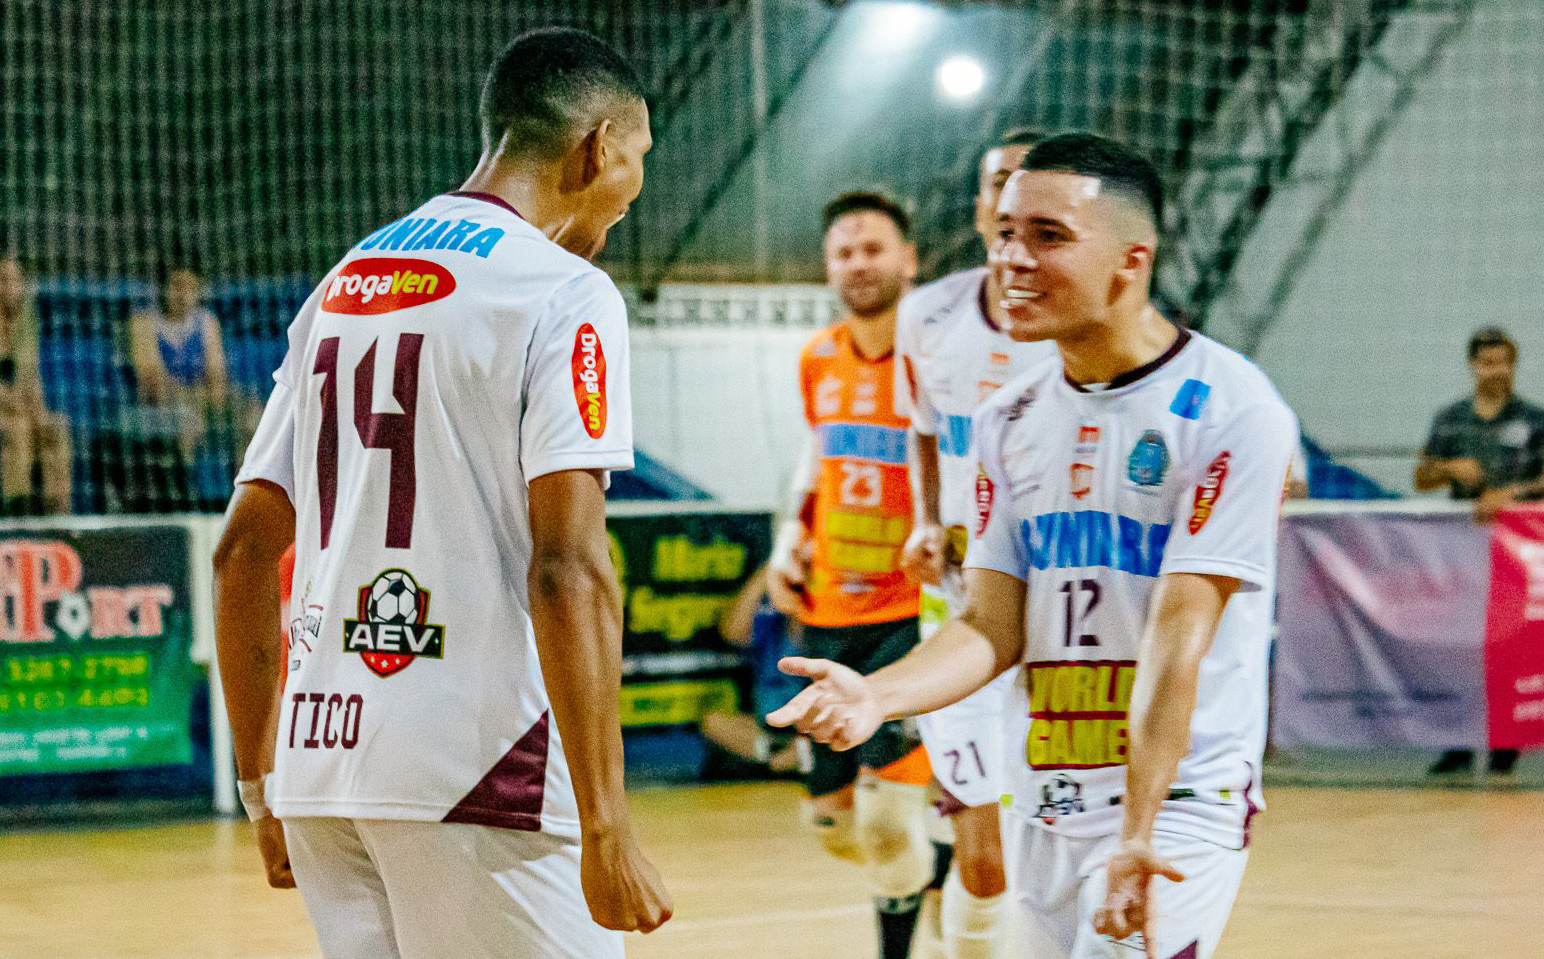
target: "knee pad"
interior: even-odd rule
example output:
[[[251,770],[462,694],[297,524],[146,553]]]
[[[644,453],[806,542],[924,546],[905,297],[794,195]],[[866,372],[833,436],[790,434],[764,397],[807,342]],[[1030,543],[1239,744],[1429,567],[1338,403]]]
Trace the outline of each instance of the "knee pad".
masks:
[[[876,896],[902,898],[912,896],[923,890],[931,877],[935,856],[928,834],[925,788],[876,779],[858,787],[855,798],[855,828],[858,847],[862,850]]]
[[[985,898],[973,896],[964,886],[956,869],[950,873],[943,888],[941,906],[941,929],[948,959],[998,959],[1002,951],[1001,928],[1005,902],[1005,893]]]
[[[828,853],[839,859],[862,865],[864,861],[864,855],[857,841],[854,825],[855,814],[852,809],[838,810],[828,815],[817,810],[813,803],[806,803],[804,809],[804,820],[813,830]]]

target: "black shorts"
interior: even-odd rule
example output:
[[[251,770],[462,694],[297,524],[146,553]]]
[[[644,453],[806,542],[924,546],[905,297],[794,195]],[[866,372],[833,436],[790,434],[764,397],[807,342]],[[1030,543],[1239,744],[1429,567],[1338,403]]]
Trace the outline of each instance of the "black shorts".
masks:
[[[911,618],[867,625],[833,628],[805,626],[802,637],[802,655],[835,661],[866,676],[901,659],[920,642],[918,619]],[[823,744],[813,743],[813,766],[806,779],[809,795],[817,797],[834,793],[856,782],[860,768],[880,769],[904,757],[920,745],[920,740],[906,729],[901,721],[893,720],[883,724],[867,742],[849,751],[838,752]]]

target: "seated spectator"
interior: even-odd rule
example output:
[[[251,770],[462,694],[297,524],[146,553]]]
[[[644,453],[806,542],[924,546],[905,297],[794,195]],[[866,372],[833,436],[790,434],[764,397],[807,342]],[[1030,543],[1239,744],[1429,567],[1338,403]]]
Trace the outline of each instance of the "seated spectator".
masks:
[[[204,286],[196,272],[180,264],[166,271],[158,304],[135,313],[129,321],[129,355],[136,383],[138,404],[124,428],[126,442],[145,462],[148,472],[162,476],[160,494],[171,501],[165,508],[185,508],[190,495],[188,476],[200,448],[207,444],[224,464],[236,464],[262,410],[255,400],[230,390],[219,320],[201,301]],[[125,505],[132,510],[158,509],[159,503]]]
[[[1413,476],[1418,491],[1432,491],[1446,486],[1453,499],[1476,501],[1476,519],[1487,523],[1499,509],[1516,502],[1544,497],[1544,409],[1517,396],[1512,389],[1518,352],[1515,342],[1500,328],[1484,328],[1475,333],[1468,345],[1469,365],[1476,384],[1473,395],[1453,403],[1437,414]],[[1467,772],[1475,760],[1470,750],[1455,750],[1445,753],[1429,771],[1435,775]],[[1511,773],[1519,753],[1512,750],[1493,750],[1490,755],[1490,772],[1503,775]]]
[[[67,418],[50,411],[45,404],[40,371],[39,324],[31,288],[19,259],[13,255],[0,256],[0,515],[64,514],[70,511],[72,446]]]
[[[762,719],[767,713],[781,707],[803,687],[804,680],[782,673],[776,665],[783,656],[796,654],[790,633],[799,625],[774,609],[767,598],[765,565],[755,571],[720,620],[720,633],[727,642],[747,648],[752,674],[752,713],[709,712],[701,720],[702,732],[711,744],[708,764],[704,768],[704,778],[737,778],[748,773],[798,775],[803,762],[798,737],[767,728]],[[722,752],[715,755],[711,749],[715,747]]]

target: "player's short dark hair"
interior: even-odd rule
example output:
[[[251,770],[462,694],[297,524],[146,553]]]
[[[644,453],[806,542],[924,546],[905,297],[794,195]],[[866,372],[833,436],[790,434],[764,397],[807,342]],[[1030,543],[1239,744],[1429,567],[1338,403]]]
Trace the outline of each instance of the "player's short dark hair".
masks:
[[[1497,327],[1486,327],[1478,330],[1474,333],[1469,341],[1467,351],[1468,358],[1471,362],[1477,359],[1482,350],[1492,347],[1504,347],[1508,349],[1511,359],[1515,361],[1518,354],[1517,345],[1504,329]]]
[[[1033,147],[1047,138],[1044,130],[1035,127],[1025,126],[1018,126],[1006,130],[991,141],[991,148],[997,148],[1015,146]]]
[[[527,32],[515,38],[491,64],[483,81],[479,104],[483,148],[489,150],[507,138],[515,150],[549,158],[561,152],[579,132],[577,125],[590,121],[595,104],[608,97],[644,101],[644,85],[634,70],[616,50],[594,35],[571,28],[544,28]]]
[[[1148,214],[1156,227],[1162,224],[1163,202],[1162,182],[1156,169],[1150,161],[1129,147],[1113,139],[1091,133],[1075,132],[1054,135],[1037,142],[1020,165],[1023,170],[1062,172],[1097,178],[1106,192],[1116,193],[1131,201]]]
[[[889,218],[895,225],[903,239],[910,240],[911,221],[908,214],[900,202],[884,193],[873,191],[849,191],[838,196],[826,204],[822,211],[822,235],[828,232],[836,220],[846,215],[861,212],[874,212]]]

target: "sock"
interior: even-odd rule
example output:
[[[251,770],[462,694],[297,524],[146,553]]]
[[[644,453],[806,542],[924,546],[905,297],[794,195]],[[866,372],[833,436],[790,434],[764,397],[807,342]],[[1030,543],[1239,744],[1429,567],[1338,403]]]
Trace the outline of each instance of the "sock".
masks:
[[[924,895],[919,892],[910,896],[897,898],[887,897],[876,897],[874,901],[879,933],[880,959],[907,959],[920,908]]]
[[[1004,894],[983,898],[972,895],[964,886],[957,871],[951,871],[943,888],[942,903],[943,935],[948,959],[997,959],[1001,954],[1002,937],[1000,929],[1006,898]]]
[[[954,845],[934,840],[933,844],[935,855],[934,875],[927,888],[933,890],[943,890],[953,859]]]

